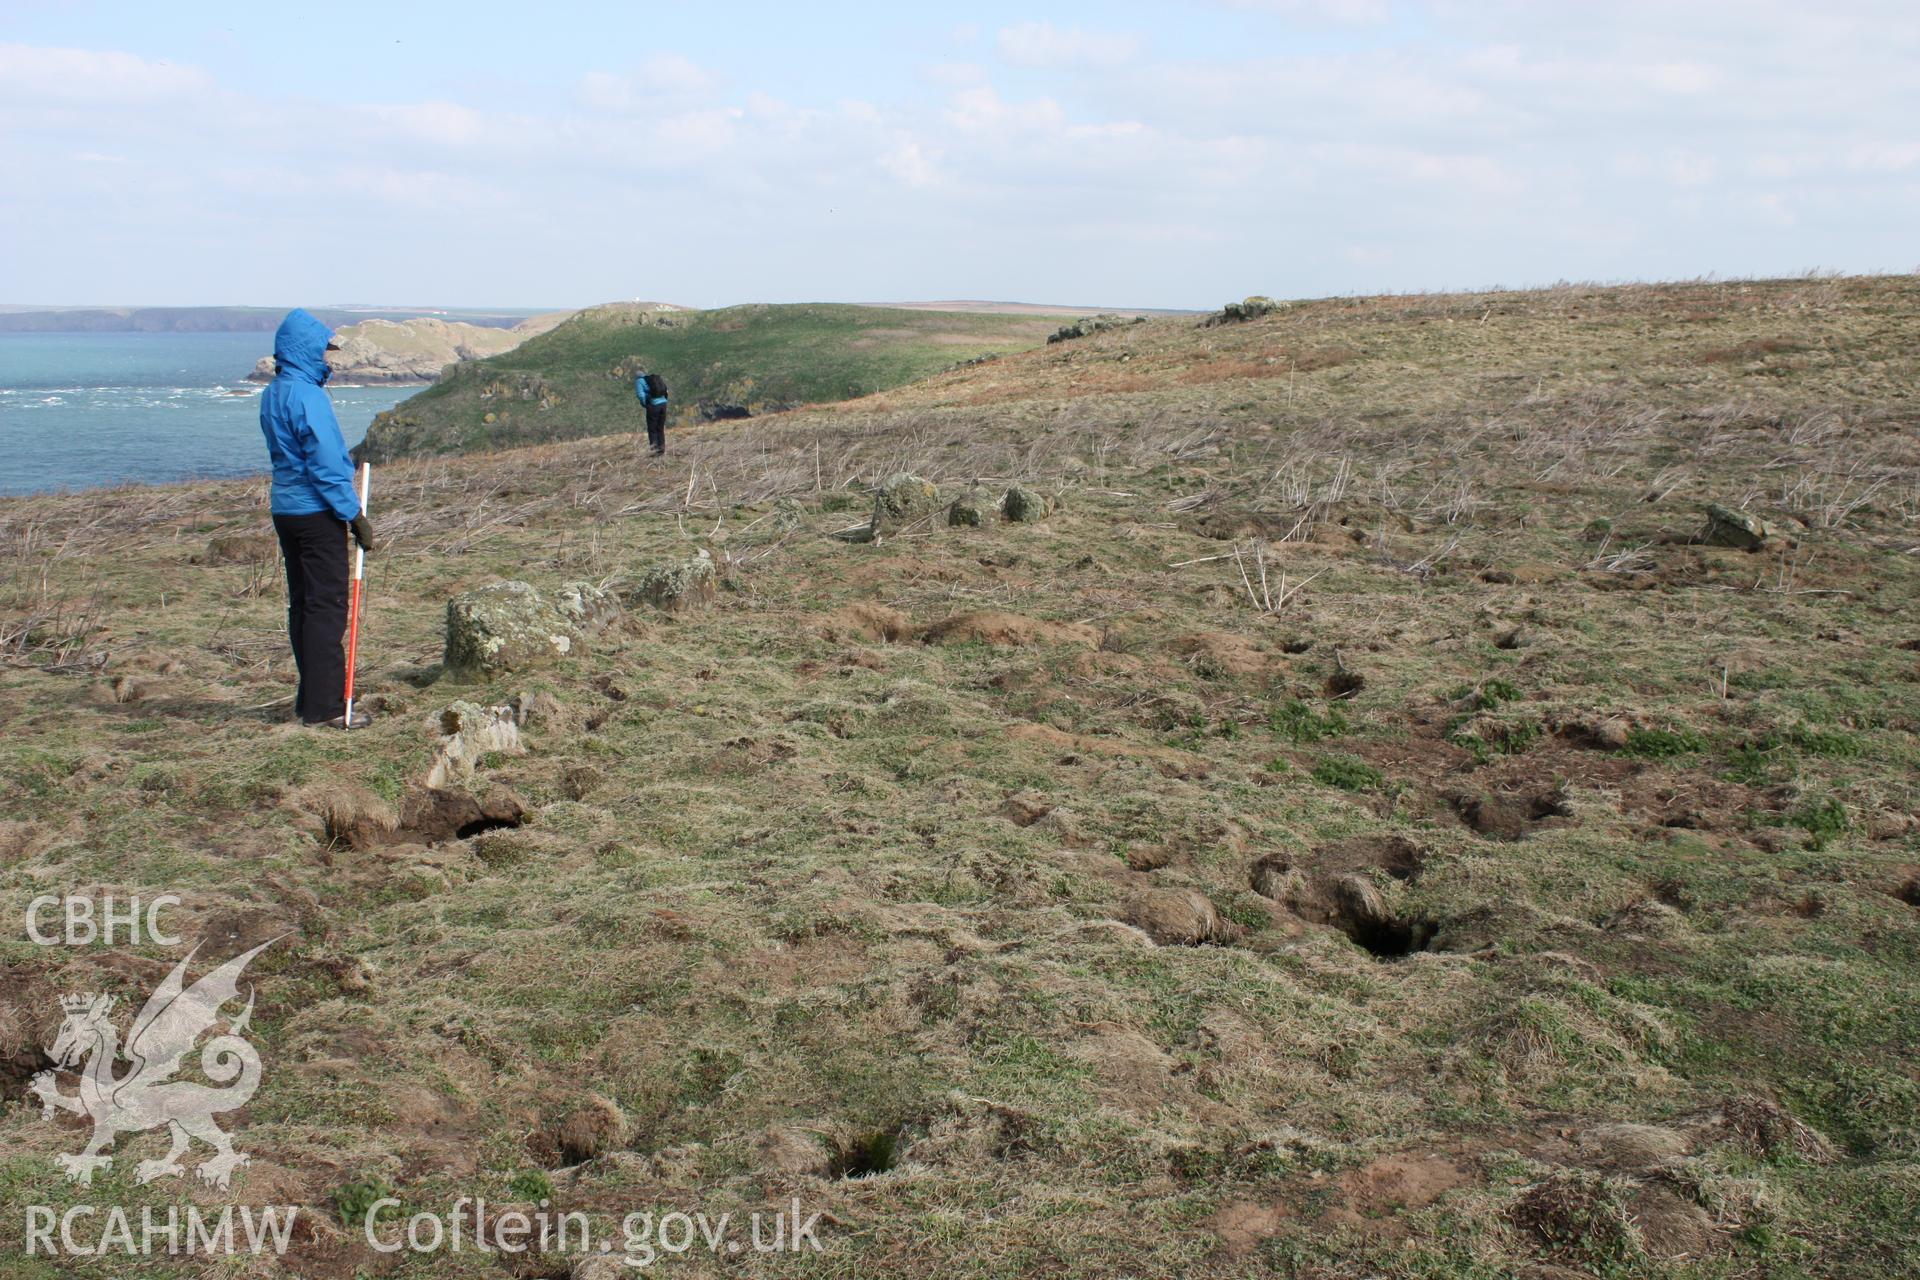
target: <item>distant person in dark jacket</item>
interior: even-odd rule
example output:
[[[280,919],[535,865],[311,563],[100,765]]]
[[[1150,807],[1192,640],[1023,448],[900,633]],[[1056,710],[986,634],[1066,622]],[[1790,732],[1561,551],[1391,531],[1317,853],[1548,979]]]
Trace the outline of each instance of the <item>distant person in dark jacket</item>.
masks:
[[[375,548],[374,532],[362,509],[353,481],[354,467],[324,384],[330,375],[325,353],[332,348],[333,331],[308,312],[300,308],[288,313],[275,334],[276,376],[261,395],[260,423],[272,464],[270,513],[287,566],[289,637],[298,674],[295,713],[305,724],[358,728],[369,722],[366,713],[356,708],[353,727],[344,723],[345,661],[342,643],[348,604],[348,530],[368,553]]]
[[[664,454],[665,428],[669,395],[665,382],[658,375],[642,371],[637,374],[634,385],[636,396],[644,407],[650,452],[656,457]]]

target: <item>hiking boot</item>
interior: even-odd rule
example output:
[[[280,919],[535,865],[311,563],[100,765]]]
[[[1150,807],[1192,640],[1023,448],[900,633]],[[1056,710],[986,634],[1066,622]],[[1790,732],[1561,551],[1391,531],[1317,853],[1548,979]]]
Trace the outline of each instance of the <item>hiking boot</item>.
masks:
[[[363,709],[354,709],[350,725],[345,714],[321,721],[309,721],[305,722],[309,727],[341,729],[362,729],[371,725],[371,716]]]

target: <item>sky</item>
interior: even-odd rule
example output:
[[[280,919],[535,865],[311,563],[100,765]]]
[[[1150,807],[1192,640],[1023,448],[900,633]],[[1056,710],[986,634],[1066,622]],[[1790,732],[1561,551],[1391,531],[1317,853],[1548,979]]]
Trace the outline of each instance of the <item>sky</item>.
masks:
[[[67,0],[0,0],[0,303],[569,307],[628,297],[686,303],[975,299],[1207,309],[1252,293],[1289,297],[1639,279],[1791,275],[1813,270],[1915,271],[1920,252],[1920,2],[1885,0],[1200,0],[1187,3],[577,3],[94,4]]]

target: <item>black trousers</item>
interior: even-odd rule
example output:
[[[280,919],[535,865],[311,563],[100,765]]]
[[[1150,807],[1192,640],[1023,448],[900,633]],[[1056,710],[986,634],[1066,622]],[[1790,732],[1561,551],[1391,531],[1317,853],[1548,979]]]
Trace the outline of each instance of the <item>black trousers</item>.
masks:
[[[347,524],[328,512],[305,515],[273,515],[273,522],[285,560],[288,586],[288,632],[299,678],[295,704],[296,714],[306,723],[319,723],[344,714],[345,657],[342,643],[347,619],[349,580]]]
[[[667,405],[649,405],[645,406],[646,425],[650,450],[657,455],[664,453],[665,433]]]

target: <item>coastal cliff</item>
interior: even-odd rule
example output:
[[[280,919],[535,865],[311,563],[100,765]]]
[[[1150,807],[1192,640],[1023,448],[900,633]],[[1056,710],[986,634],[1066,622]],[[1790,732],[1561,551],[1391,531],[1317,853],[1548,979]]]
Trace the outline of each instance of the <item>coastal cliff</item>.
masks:
[[[533,317],[509,329],[446,321],[428,317],[397,321],[371,319],[342,327],[335,333],[339,349],[331,358],[336,382],[360,384],[403,384],[436,382],[447,365],[506,353],[528,339],[554,327],[570,313],[555,313]],[[270,355],[261,357],[247,380],[265,383],[275,377],[275,359]]]

